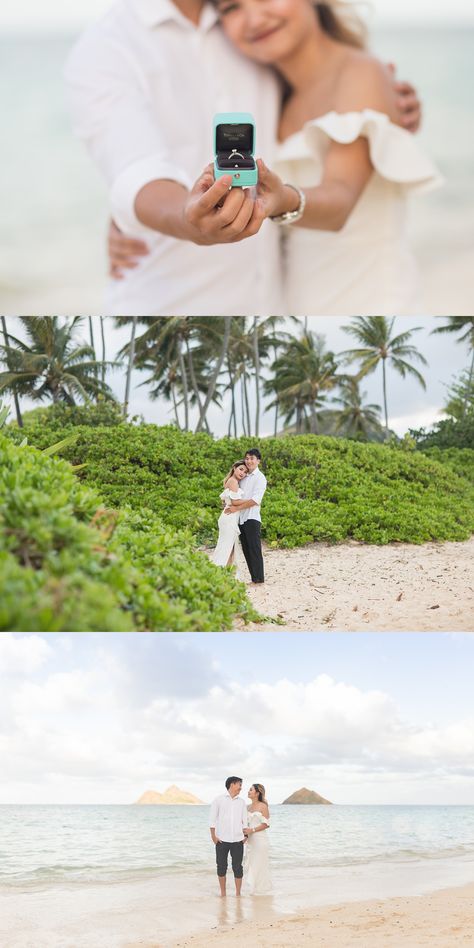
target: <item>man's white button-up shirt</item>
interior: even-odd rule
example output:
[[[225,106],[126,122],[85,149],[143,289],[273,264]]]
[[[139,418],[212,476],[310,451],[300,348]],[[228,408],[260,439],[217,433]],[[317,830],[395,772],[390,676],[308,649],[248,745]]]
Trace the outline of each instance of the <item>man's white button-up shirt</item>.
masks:
[[[134,208],[136,196],[144,185],[155,179],[172,179],[190,188],[213,156],[213,115],[219,111],[251,111],[255,118],[257,151],[271,165],[275,148],[279,105],[278,85],[273,73],[243,58],[224,36],[213,5],[205,5],[198,27],[188,20],[170,0],[117,0],[106,15],[84,33],[69,56],[65,72],[75,129],[108,182],[112,215],[123,232],[145,239],[151,251],[134,270],[128,270],[121,281],[111,281],[106,311],[129,315],[274,315],[282,309],[280,286],[279,228],[266,220],[258,236],[231,245],[200,246],[157,233],[138,222]]]
[[[221,841],[230,843],[244,841],[243,827],[248,827],[248,814],[245,802],[240,796],[232,797],[228,791],[215,799],[211,806],[210,819],[209,826],[215,828],[216,835]]]
[[[241,524],[249,520],[256,520],[261,522],[261,515],[260,508],[267,485],[267,480],[258,467],[252,473],[248,475],[240,482],[240,486],[243,492],[242,500],[254,500],[257,505],[250,508],[246,508],[239,514],[239,523]]]

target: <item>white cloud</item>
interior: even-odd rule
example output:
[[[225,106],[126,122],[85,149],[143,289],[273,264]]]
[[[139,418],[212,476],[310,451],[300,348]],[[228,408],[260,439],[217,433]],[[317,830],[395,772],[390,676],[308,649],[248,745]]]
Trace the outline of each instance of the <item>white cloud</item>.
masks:
[[[52,650],[46,640],[38,635],[31,635],[23,637],[10,633],[3,633],[0,637],[0,674],[5,676],[30,675],[41,668],[52,654]]]
[[[3,719],[0,736],[3,776],[0,794],[1,802],[24,801],[35,799],[68,802],[129,802],[150,785],[161,788],[174,781],[209,798],[230,770],[271,783],[275,794],[286,793],[307,782],[325,795],[343,802],[414,800],[432,802],[432,792],[442,799],[443,788],[455,795],[459,786],[464,794],[474,781],[474,721],[466,719],[448,724],[408,720],[391,696],[382,690],[362,689],[323,673],[304,683],[283,678],[275,682],[219,680],[196,692],[179,687],[173,692],[163,687],[168,659],[174,668],[173,647],[182,660],[184,681],[192,673],[196,649],[183,649],[178,639],[165,640],[159,680],[153,688],[150,674],[140,697],[140,680],[145,665],[137,653],[130,664],[117,636],[107,645],[90,650],[67,671],[44,672],[31,681],[43,654],[34,635],[8,643],[10,650],[24,641],[22,654],[31,657],[14,680],[7,681],[2,702]],[[159,662],[161,637],[154,639],[152,652],[144,652],[151,664]],[[56,656],[64,653],[64,645],[58,642]],[[132,639],[139,653],[141,639]]]

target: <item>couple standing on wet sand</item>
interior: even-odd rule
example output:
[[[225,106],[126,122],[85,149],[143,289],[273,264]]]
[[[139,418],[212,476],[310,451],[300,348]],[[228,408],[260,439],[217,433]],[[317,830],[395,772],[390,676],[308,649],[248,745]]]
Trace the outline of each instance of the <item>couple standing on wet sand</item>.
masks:
[[[248,450],[244,459],[234,462],[223,483],[224,489],[220,496],[224,509],[218,521],[219,531],[218,543],[211,557],[213,562],[220,567],[235,564],[238,578],[243,579],[244,558],[250,573],[252,583],[259,584],[264,583],[264,568],[261,541],[261,516],[260,509],[267,484],[266,478],[260,470],[261,454],[257,447]]]
[[[270,826],[270,816],[268,804],[265,795],[265,787],[259,783],[252,784],[248,792],[250,803],[248,807],[240,796],[243,780],[235,775],[227,778],[225,785],[227,791],[215,799],[211,805],[210,822],[210,832],[212,841],[216,848],[216,861],[221,897],[226,896],[226,878],[229,853],[231,858],[236,890],[236,896],[240,897],[244,872],[244,845],[246,844],[245,872],[250,894],[256,896],[269,894],[271,890],[268,830]]]

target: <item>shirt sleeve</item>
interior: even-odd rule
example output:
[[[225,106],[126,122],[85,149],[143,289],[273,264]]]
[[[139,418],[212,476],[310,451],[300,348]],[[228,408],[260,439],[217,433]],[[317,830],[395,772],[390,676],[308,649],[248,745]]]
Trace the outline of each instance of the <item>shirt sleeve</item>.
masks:
[[[74,48],[65,66],[65,80],[75,134],[84,142],[93,160],[106,179],[110,192],[112,214],[119,227],[126,232],[150,234],[150,230],[137,219],[134,208],[135,198],[143,186],[153,180],[164,179],[176,181],[187,188],[192,186],[186,171],[177,167],[151,108],[137,65],[117,41],[102,34],[85,34]]]
[[[216,798],[212,803],[210,812],[209,825],[211,828],[215,828],[217,819],[218,809],[218,802]]]
[[[257,480],[253,486],[251,495],[249,499],[253,500],[259,505],[262,503],[263,497],[265,493],[267,484],[265,477],[262,477]]]

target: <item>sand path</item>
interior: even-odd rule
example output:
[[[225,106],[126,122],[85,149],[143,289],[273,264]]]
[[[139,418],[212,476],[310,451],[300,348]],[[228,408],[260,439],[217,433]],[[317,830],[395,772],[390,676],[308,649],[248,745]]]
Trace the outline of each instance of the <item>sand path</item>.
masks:
[[[474,631],[474,537],[468,541],[456,543],[399,544],[373,546],[352,542],[337,545],[315,544],[292,550],[265,550],[266,583],[261,586],[248,586],[249,596],[260,613],[282,620],[283,625],[267,624],[236,625],[236,629],[254,630],[325,631]]]

